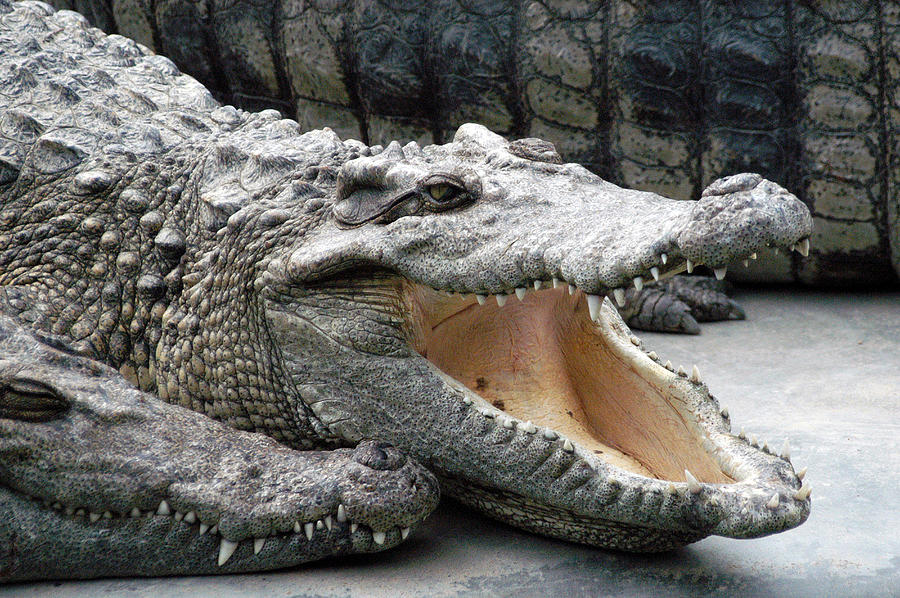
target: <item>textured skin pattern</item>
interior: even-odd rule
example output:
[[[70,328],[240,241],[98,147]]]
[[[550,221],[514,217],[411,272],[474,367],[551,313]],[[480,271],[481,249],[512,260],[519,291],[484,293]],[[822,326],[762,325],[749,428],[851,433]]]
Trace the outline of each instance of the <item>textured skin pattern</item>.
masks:
[[[809,501],[787,459],[730,434],[730,423],[702,383],[662,367],[657,357],[643,353],[610,303],[598,298],[658,269],[665,278],[693,263],[719,267],[771,245],[788,248],[811,234],[811,215],[800,201],[775,183],[744,173],[713,182],[698,201],[677,201],[612,185],[576,164],[563,164],[550,145],[534,138],[509,142],[480,125],[463,125],[447,145],[368,146],[354,139],[343,142],[329,129],[305,133],[273,110],[252,114],[221,106],[193,79],[180,73],[171,62],[120,36],[106,36],[74,12],[53,13],[45,4],[0,2],[0,95],[4,177],[0,185],[0,309],[34,331],[63,337],[76,353],[111,365],[140,389],[245,430],[265,432],[292,448],[352,446],[368,438],[389,441],[454,484],[491,514],[514,507],[520,525],[606,546],[637,549],[628,538],[636,526],[643,528],[640,550],[659,550],[710,534],[752,538],[800,525],[809,513]],[[435,368],[417,349],[422,326],[416,298],[447,290],[467,294],[468,307],[476,305],[473,293],[506,297],[557,279],[577,292],[568,311],[577,312],[623,356],[672,395],[697,435],[707,437],[733,485],[650,478],[624,470],[546,429],[507,416]],[[571,511],[579,516],[526,523],[548,512]],[[364,461],[370,466],[384,459],[374,449]],[[584,296],[598,313],[591,325]]]
[[[395,450],[368,441],[354,448],[324,452],[291,450],[263,435],[240,432],[197,413],[164,402],[133,387],[110,367],[45,345],[7,317],[0,315],[0,507],[0,582],[77,577],[230,573],[281,568],[330,556],[382,550],[401,541],[401,530],[418,524],[438,503],[437,481],[430,473]],[[220,566],[217,558],[223,538],[240,544],[227,562]],[[386,532],[384,544],[373,544],[372,531]],[[253,539],[265,539],[262,550],[255,552]],[[316,526],[308,538],[306,524]],[[318,527],[327,516],[328,526]]]
[[[675,198],[695,198],[710,181],[731,172],[754,171],[794,191],[812,210],[815,220],[810,257],[776,255],[735,275],[745,279],[837,285],[896,284],[900,250],[900,4],[881,0],[802,2],[779,0],[745,3],[702,1],[666,2],[460,2],[452,0],[410,2],[224,1],[58,0],[54,3],[86,12],[103,30],[122,33],[160,50],[227,101],[247,108],[274,107],[309,128],[329,124],[340,134],[379,144],[395,139],[442,142],[463,122],[475,121],[509,136],[535,136],[555,142],[565,160],[583,164],[609,181]]]

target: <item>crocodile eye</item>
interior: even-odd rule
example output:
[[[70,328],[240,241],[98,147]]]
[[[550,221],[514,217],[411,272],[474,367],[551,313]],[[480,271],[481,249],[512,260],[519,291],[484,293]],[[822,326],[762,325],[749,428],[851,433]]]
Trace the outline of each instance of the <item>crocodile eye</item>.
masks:
[[[28,378],[18,377],[12,379],[0,380],[0,418],[16,419],[27,421],[46,421],[56,418],[69,407],[68,401],[53,388],[42,382]]]
[[[439,211],[450,209],[468,202],[472,197],[465,183],[457,177],[449,174],[436,174],[430,176],[420,184],[420,189],[430,210]]]
[[[440,201],[451,191],[451,187],[446,184],[437,184],[435,185],[431,185],[428,189],[429,194],[432,199]]]

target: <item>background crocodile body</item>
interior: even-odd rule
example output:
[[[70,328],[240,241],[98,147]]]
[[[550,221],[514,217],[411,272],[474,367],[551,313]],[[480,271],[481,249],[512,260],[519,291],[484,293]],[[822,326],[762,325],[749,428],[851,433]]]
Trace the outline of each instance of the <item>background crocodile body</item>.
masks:
[[[605,179],[629,187],[654,191],[675,198],[695,198],[710,181],[731,172],[754,171],[792,190],[812,211],[815,222],[810,257],[776,255],[735,275],[749,280],[796,281],[826,285],[897,284],[900,256],[900,4],[884,0],[799,2],[788,0],[742,3],[703,0],[660,3],[615,0],[601,2],[425,1],[399,4],[385,1],[307,1],[57,0],[53,4],[79,9],[107,32],[120,32],[166,54],[225,101],[249,108],[275,107],[308,128],[329,125],[340,134],[379,144],[398,138],[441,143],[463,122],[479,122],[509,136],[535,136],[554,142],[566,160],[582,163]]]
[[[37,2],[0,2],[0,310],[36,334],[60,338],[69,351],[113,367],[133,386],[246,431],[266,433],[291,448],[337,448],[376,440],[390,442],[433,471],[450,495],[526,530],[584,543],[633,551],[662,551],[715,534],[738,538],[758,537],[799,526],[810,513],[809,486],[790,463],[790,450],[731,433],[731,423],[694,368],[675,368],[633,336],[605,294],[623,304],[626,289],[703,264],[719,272],[769,246],[807,250],[812,223],[809,211],[793,194],[756,174],[743,173],[715,180],[692,202],[617,187],[577,164],[565,163],[550,143],[532,138],[509,141],[478,124],[462,125],[448,144],[368,146],[325,129],[305,132],[272,109],[253,114],[218,104],[199,82],[129,39],[92,28],[82,16]],[[404,537],[402,521],[367,537],[376,546]]]

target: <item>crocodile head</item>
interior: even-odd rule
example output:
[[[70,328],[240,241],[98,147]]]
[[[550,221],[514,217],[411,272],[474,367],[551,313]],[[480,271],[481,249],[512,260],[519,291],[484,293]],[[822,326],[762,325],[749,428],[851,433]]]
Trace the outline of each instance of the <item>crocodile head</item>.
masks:
[[[7,318],[0,316],[0,508],[4,514],[0,527],[0,580],[128,575],[167,575],[251,571],[284,567],[334,554],[377,551],[399,543],[437,504],[438,490],[435,477],[394,449],[366,441],[355,448],[326,452],[295,452],[265,436],[238,431],[189,410],[165,403],[135,389],[111,368],[43,345]]]
[[[712,534],[753,538],[799,525],[809,514],[807,493],[788,461],[731,434],[729,422],[696,373],[674,372],[642,349],[605,295],[621,298],[624,287],[681,272],[691,263],[720,268],[770,245],[786,247],[805,242],[811,227],[808,210],[784,189],[755,175],[739,175],[713,182],[699,201],[672,201],[651,193],[623,190],[575,164],[562,164],[552,145],[534,139],[509,142],[478,125],[464,125],[450,144],[421,147],[394,143],[380,151],[334,140],[320,153],[336,156],[332,165],[305,171],[306,182],[293,182],[269,202],[242,208],[220,232],[218,252],[185,278],[209,282],[184,291],[189,306],[167,312],[159,357],[163,376],[189,382],[196,373],[177,353],[189,338],[211,346],[203,360],[221,371],[244,368],[255,355],[276,355],[271,375],[297,411],[313,421],[321,442],[350,443],[373,438],[392,442],[436,472],[449,494],[503,520],[532,531],[594,545],[638,551],[665,550]],[[216,416],[275,431],[278,424],[244,388],[248,381],[269,378],[256,370],[234,374],[210,394],[228,398]],[[250,302],[245,314],[205,305],[223,286]],[[265,346],[245,351],[217,348],[227,338],[234,344],[257,336]],[[252,273],[228,274],[235,253],[255,265]],[[208,366],[202,385],[212,385]]]

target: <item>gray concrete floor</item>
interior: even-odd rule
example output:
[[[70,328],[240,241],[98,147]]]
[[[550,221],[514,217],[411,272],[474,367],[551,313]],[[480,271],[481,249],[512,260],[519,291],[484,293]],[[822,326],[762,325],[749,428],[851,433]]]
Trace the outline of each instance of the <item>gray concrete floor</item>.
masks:
[[[255,575],[156,579],[125,579],[20,585],[0,590],[0,596],[43,597],[84,596],[274,596],[518,596],[900,596],[900,330],[900,293],[843,294],[786,290],[743,290],[736,295],[748,313],[748,321],[705,325],[699,338],[642,333],[646,344],[677,365],[697,363],[713,394],[729,407],[736,433],[742,426],[779,448],[789,436],[795,467],[808,466],[813,492],[812,514],[801,528],[759,540],[710,538],[671,554],[649,557],[611,553],[529,535],[483,517],[447,500],[419,531],[397,549],[379,555],[329,561],[287,571]]]

